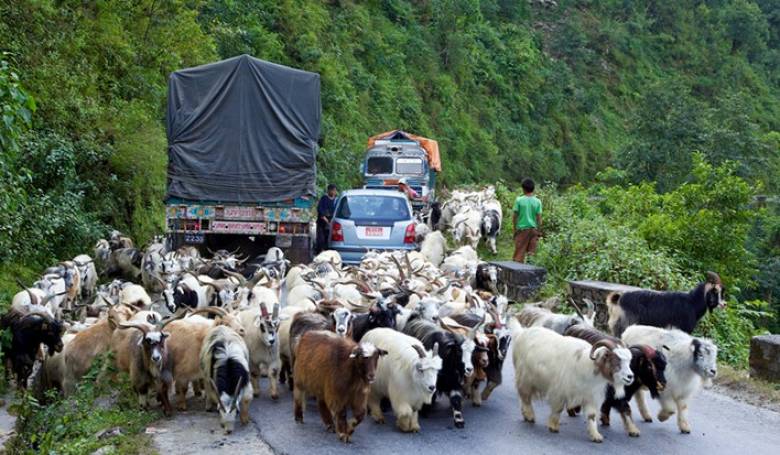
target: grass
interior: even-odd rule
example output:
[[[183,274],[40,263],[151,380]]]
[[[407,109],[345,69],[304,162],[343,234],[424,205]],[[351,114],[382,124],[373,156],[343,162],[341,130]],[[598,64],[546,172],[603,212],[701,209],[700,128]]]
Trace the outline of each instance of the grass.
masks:
[[[17,435],[5,445],[8,453],[27,454],[78,454],[91,453],[98,449],[109,446],[113,449],[108,453],[135,454],[147,454],[155,452],[150,436],[144,434],[144,429],[151,423],[161,417],[158,411],[145,411],[138,408],[136,394],[132,391],[125,375],[116,375],[109,366],[114,362],[108,355],[95,362],[93,367],[80,383],[76,393],[66,398],[51,390],[40,402],[30,393],[20,394],[10,410],[17,415]]]
[[[729,395],[739,400],[747,402],[754,405],[771,409],[780,412],[780,383],[775,383],[752,377],[750,377],[747,369],[738,369],[723,363],[719,363],[719,369],[715,384],[721,389]]]

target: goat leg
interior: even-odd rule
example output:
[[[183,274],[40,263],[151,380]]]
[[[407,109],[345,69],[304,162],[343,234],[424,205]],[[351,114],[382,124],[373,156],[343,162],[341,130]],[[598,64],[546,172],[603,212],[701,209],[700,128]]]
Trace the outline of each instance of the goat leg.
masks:
[[[482,401],[486,401],[489,397],[494,389],[499,385],[499,383],[492,381],[489,380],[486,385],[485,389],[483,389],[481,396]]]
[[[278,385],[279,381],[280,365],[274,364],[269,367],[268,374],[268,380],[269,384],[270,396],[273,400],[277,400],[279,397]]]
[[[632,413],[629,405],[626,402],[625,405],[620,411],[620,415],[624,426],[630,437],[636,437],[640,436],[640,431],[635,424],[632,417]]]
[[[318,399],[317,402],[318,410],[320,414],[322,420],[325,425],[328,432],[332,432],[335,430],[334,426],[333,415],[328,407],[326,402],[322,399]]]
[[[347,417],[347,411],[346,407],[341,410],[338,413],[335,417],[336,419],[336,431],[339,437],[339,440],[345,443],[350,443],[350,435],[348,430]]]
[[[588,403],[583,406],[583,410],[586,416],[586,424],[589,436],[592,442],[600,443],[603,442],[603,436],[599,433],[597,424],[596,419],[597,411],[598,411],[595,405]]]
[[[645,422],[652,422],[653,420],[646,403],[644,398],[644,394],[643,389],[639,388],[641,389],[637,390],[634,396],[641,416]]]
[[[691,433],[691,428],[687,418],[687,413],[688,407],[687,403],[683,400],[676,400],[676,402],[678,413],[677,420],[678,426],[682,434],[687,434]]]
[[[294,417],[296,422],[302,424],[303,422],[303,408],[305,404],[305,392],[297,388],[293,390],[294,400]]]
[[[456,428],[464,428],[465,424],[462,412],[462,396],[460,390],[455,390],[450,392],[449,397],[450,403],[453,413],[454,424]]]

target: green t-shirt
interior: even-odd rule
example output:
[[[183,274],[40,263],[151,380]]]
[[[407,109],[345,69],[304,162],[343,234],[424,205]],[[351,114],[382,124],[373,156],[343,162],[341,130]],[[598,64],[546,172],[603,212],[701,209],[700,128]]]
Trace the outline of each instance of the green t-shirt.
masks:
[[[537,228],[537,224],[536,219],[537,215],[542,213],[542,203],[536,196],[527,196],[523,195],[516,198],[514,205],[513,210],[517,215],[517,222],[516,229],[520,230],[532,228]]]

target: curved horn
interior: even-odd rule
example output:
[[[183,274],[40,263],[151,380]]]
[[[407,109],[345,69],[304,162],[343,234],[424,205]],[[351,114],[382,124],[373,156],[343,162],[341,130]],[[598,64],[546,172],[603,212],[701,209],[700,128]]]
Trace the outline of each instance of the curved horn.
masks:
[[[593,344],[592,348],[589,355],[591,360],[595,360],[595,351],[601,347],[605,347],[610,350],[614,349],[616,345],[610,340],[606,339],[602,339]]]
[[[654,359],[657,354],[656,350],[652,347],[647,345],[640,345],[639,347],[647,359]]]
[[[239,282],[241,286],[246,286],[247,282],[246,278],[242,275],[239,273],[230,271],[225,269],[221,267],[218,267],[222,272],[231,277],[232,277],[236,278]]]
[[[191,315],[202,314],[206,313],[207,314],[213,314],[222,317],[229,315],[227,311],[219,307],[206,307],[204,308],[197,309],[191,313]]]
[[[401,265],[397,259],[391,253],[390,257],[397,267],[399,271],[399,273],[401,280],[405,280],[406,278]]]
[[[411,346],[417,353],[420,359],[425,358],[425,352],[423,349],[423,348],[416,344],[412,344]]]
[[[716,284],[716,285],[721,284],[721,281],[720,276],[716,273],[711,271],[707,271],[706,274],[706,281],[707,283]]]
[[[175,312],[173,315],[160,322],[158,330],[162,332],[167,325],[186,316],[188,310],[185,308],[181,308]]]
[[[274,304],[272,311],[272,318],[273,320],[277,320],[279,317],[280,305],[278,302]]]
[[[148,326],[142,324],[125,322],[121,322],[118,326],[119,329],[128,329],[133,328],[137,329],[142,332],[144,336],[148,334],[149,330],[150,330]]]

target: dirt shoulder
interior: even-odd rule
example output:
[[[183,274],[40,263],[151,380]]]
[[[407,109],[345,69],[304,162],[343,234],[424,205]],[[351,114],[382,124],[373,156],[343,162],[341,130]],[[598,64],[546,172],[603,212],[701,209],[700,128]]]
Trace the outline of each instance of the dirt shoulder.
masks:
[[[748,372],[744,370],[737,370],[724,365],[720,365],[718,375],[711,390],[718,392],[740,401],[780,413],[780,385],[749,377]]]

